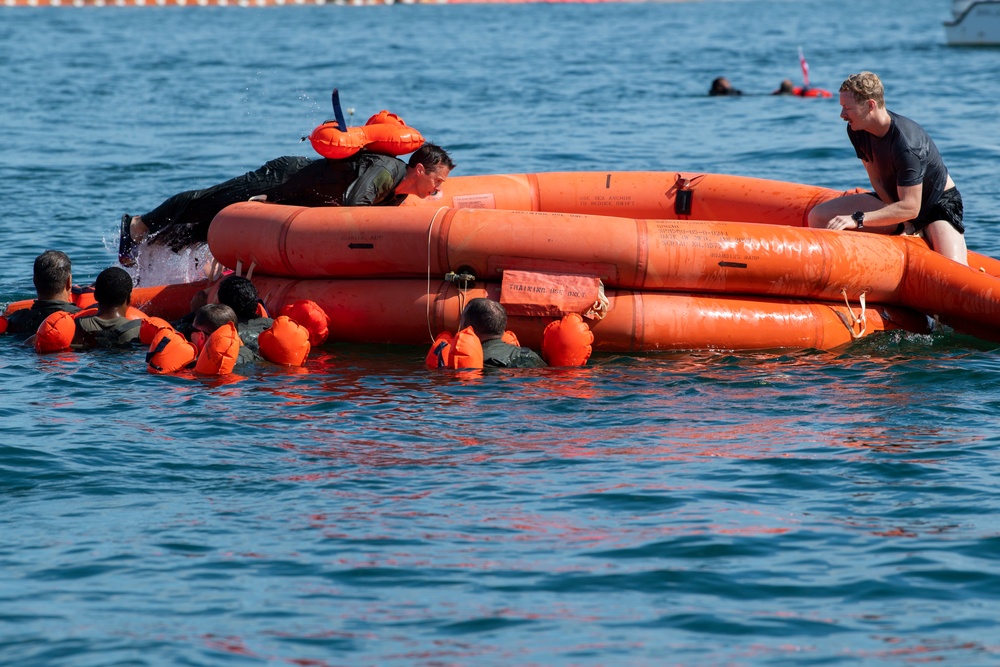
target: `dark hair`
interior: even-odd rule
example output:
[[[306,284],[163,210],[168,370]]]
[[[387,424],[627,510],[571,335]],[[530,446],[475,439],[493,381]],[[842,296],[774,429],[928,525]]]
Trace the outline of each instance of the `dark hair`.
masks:
[[[229,306],[221,303],[207,304],[199,308],[196,312],[192,323],[195,328],[206,326],[211,329],[210,333],[215,331],[220,327],[230,322],[237,324],[237,316],[233,309]]]
[[[408,166],[412,168],[421,163],[427,171],[432,171],[442,164],[450,170],[455,169],[455,164],[444,149],[432,143],[426,142],[412,154],[408,161]]]
[[[498,302],[483,298],[475,298],[469,301],[462,314],[462,326],[472,326],[475,333],[482,341],[500,337],[505,333],[507,322],[507,315],[503,306]]]
[[[66,287],[67,281],[71,280],[72,268],[70,259],[64,252],[55,250],[46,250],[35,259],[33,267],[33,282],[39,298],[48,299],[60,293]]]
[[[218,301],[231,307],[235,313],[239,321],[247,321],[257,316],[258,294],[256,288],[250,280],[244,277],[231,275],[221,281],[218,292]]]
[[[124,306],[130,300],[133,284],[131,276],[123,269],[119,267],[109,267],[101,272],[97,277],[94,284],[94,297],[98,304],[107,307]]]

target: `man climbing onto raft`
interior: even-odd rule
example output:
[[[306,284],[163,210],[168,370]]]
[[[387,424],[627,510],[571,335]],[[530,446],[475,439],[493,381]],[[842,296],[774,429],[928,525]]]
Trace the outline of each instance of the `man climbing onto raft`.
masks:
[[[962,264],[968,265],[963,219],[963,201],[933,141],[919,124],[885,108],[883,83],[873,72],[862,72],[848,77],[840,87],[841,118],[848,123],[847,133],[869,176],[874,192],[848,195],[824,202],[810,211],[808,220],[810,227],[869,231],[887,234],[923,232],[933,250]]]
[[[425,143],[410,156],[407,164],[395,157],[363,151],[344,159],[313,158],[288,156],[273,159],[256,170],[206,189],[186,191],[172,196],[150,212],[139,216],[124,214],[121,219],[119,261],[124,266],[134,266],[139,243],[149,235],[155,235],[158,242],[170,246],[175,252],[192,243],[207,241],[208,228],[215,215],[228,205],[258,197],[273,203],[303,206],[399,206],[409,194],[424,198],[434,195],[444,183],[455,165],[446,151],[435,144]]]

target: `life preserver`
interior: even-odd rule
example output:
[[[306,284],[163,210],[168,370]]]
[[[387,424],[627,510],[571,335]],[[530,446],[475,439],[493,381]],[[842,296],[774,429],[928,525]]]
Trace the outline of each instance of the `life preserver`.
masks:
[[[308,330],[310,345],[314,347],[321,345],[329,338],[329,318],[325,311],[313,300],[300,300],[286,305],[282,309],[280,315],[286,316]]]
[[[450,332],[443,332],[436,337],[425,360],[426,365],[431,368],[472,369],[481,369],[484,365],[482,345],[471,327],[466,327],[453,336]]]
[[[154,374],[170,374],[191,366],[198,356],[198,349],[180,333],[172,329],[168,328],[157,331],[152,340],[148,351],[146,355],[147,371]]]
[[[163,319],[158,317],[147,317],[142,320],[140,327],[139,337],[141,342],[146,345],[150,345],[155,335],[162,330],[174,330],[174,328],[170,323]]]
[[[793,88],[793,94],[797,96],[808,97],[831,98],[833,94],[829,91],[818,88],[805,88],[797,86]]]
[[[34,345],[36,352],[45,353],[65,350],[70,347],[76,332],[76,322],[73,314],[65,311],[58,311],[49,315],[39,326],[35,334]]]
[[[303,365],[311,349],[309,330],[286,315],[282,315],[274,320],[274,324],[259,335],[258,340],[260,354],[267,360],[274,363],[287,366],[299,366]]]
[[[546,326],[543,333],[542,356],[550,366],[584,366],[591,355],[594,336],[588,325],[578,313],[570,313]]]
[[[208,375],[225,375],[232,372],[236,364],[242,344],[235,324],[228,322],[214,331],[207,339],[203,348],[198,355],[195,369],[197,373]]]
[[[396,115],[384,110],[370,118],[364,126],[342,129],[336,120],[329,120],[316,127],[308,137],[313,147],[323,157],[334,159],[342,159],[352,156],[363,148],[372,152],[394,156],[410,153],[421,147],[424,142],[422,135],[415,129],[406,125],[404,121]]]

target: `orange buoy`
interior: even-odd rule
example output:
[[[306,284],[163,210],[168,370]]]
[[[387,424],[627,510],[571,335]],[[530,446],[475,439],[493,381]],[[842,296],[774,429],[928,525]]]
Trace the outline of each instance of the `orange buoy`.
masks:
[[[280,315],[271,327],[260,334],[258,340],[260,354],[267,360],[277,364],[288,366],[302,366],[311,350],[310,338],[311,334],[309,330],[286,315]]]

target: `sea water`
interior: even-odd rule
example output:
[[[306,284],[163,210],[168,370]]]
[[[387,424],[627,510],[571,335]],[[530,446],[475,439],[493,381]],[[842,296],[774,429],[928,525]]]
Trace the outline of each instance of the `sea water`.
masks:
[[[929,336],[888,333],[834,351],[680,352],[632,356],[596,354],[586,368],[455,375],[424,370],[424,349],[327,344],[299,372],[264,368],[239,381],[150,376],[140,354],[36,354],[6,336],[0,342],[0,664],[21,666],[218,665],[1000,665],[1000,375],[998,346],[944,329]],[[118,220],[123,212],[142,213],[177,191],[214,184],[283,154],[311,154],[301,137],[331,115],[329,92],[336,86],[354,124],[388,108],[450,151],[461,174],[589,170],[648,170],[729,173],[845,188],[867,185],[847,138],[836,100],[771,97],[782,79],[802,80],[797,49],[803,48],[812,85],[835,91],[848,74],[868,68],[883,76],[889,108],[919,121],[932,134],[966,202],[969,247],[999,257],[1000,49],[947,48],[941,24],[951,9],[947,0],[744,1],[687,3],[0,9],[0,304],[32,296],[31,260],[48,247],[70,254],[79,283],[115,262]],[[714,77],[726,76],[745,94],[737,99],[705,96]]]

